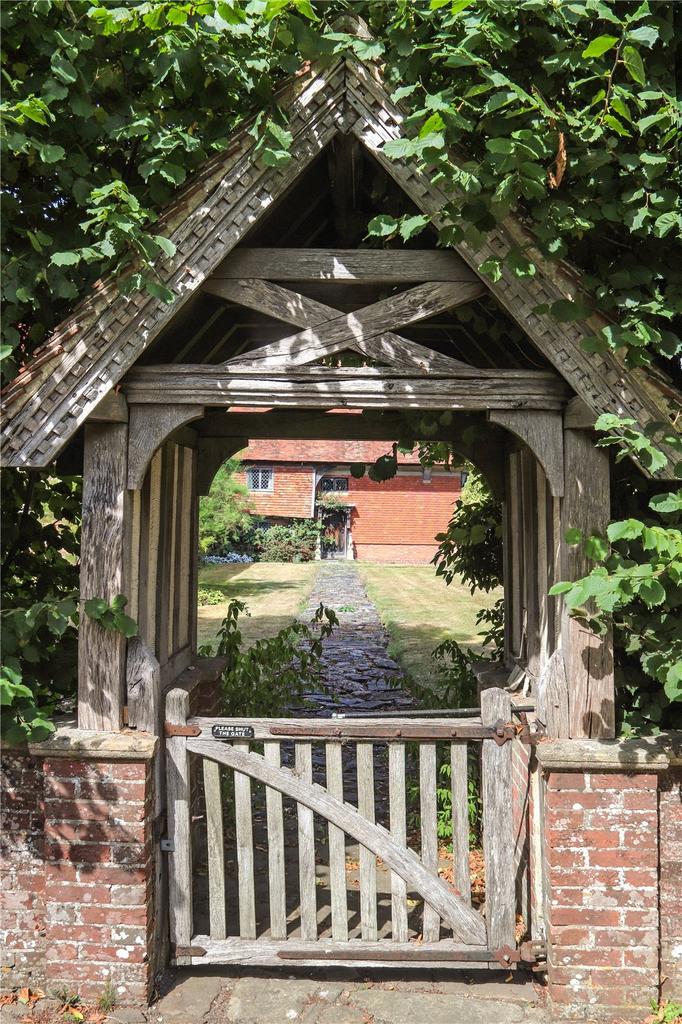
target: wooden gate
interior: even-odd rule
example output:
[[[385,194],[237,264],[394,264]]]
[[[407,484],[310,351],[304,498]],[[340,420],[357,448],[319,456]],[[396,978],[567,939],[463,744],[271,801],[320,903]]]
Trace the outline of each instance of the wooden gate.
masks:
[[[188,693],[176,688],[167,697],[168,834],[171,936],[176,964],[318,965],[324,963],[355,966],[489,966],[509,965],[521,959],[515,940],[514,841],[511,812],[511,708],[509,694],[499,688],[483,691],[479,719],[240,719],[188,717]],[[473,907],[470,883],[467,763],[471,743],[480,746],[485,906]],[[438,745],[445,744],[450,762],[453,832],[452,869],[440,874],[437,825]],[[357,843],[356,879],[349,879],[347,850]],[[410,786],[418,811],[414,833],[408,815]],[[203,863],[192,866],[200,835]]]

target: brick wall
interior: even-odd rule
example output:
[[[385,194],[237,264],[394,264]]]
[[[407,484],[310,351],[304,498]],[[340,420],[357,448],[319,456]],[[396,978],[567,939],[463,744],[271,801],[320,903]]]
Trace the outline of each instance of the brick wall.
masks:
[[[592,1021],[639,1020],[658,994],[658,797],[656,773],[550,771],[547,778],[545,810],[545,848],[548,894],[548,989],[556,1017]]]
[[[428,563],[437,549],[436,534],[445,530],[461,490],[459,474],[434,476],[429,484],[423,482],[420,474],[397,476],[383,483],[375,483],[367,477],[350,480],[350,499],[354,505],[351,524],[356,556],[359,560],[386,562]]]
[[[102,761],[19,755],[6,759],[4,803],[9,815],[17,814],[28,830],[5,832],[3,890],[8,889],[8,879],[16,885],[11,898],[16,912],[3,917],[3,943],[7,961],[15,963],[15,975],[3,978],[4,985],[20,982],[44,987],[48,992],[65,989],[87,999],[97,999],[108,981],[114,986],[118,1004],[145,1002],[152,987],[150,945],[153,925],[152,762]]]
[[[660,861],[660,922],[662,991],[667,997],[682,1000],[682,764],[677,764],[661,776],[659,783]]]
[[[0,946],[4,971],[0,977],[3,987],[29,986],[38,987],[43,980],[45,947],[45,883],[43,858],[44,826],[42,763],[27,755],[3,754],[0,769],[0,781],[2,788],[2,804],[0,814],[0,855],[2,866],[0,894]]]
[[[249,491],[249,508],[255,515],[264,516],[310,518],[312,514],[313,470],[311,465],[302,466],[274,464],[273,492],[257,491]],[[247,486],[247,472],[243,470],[235,475],[243,484]]]

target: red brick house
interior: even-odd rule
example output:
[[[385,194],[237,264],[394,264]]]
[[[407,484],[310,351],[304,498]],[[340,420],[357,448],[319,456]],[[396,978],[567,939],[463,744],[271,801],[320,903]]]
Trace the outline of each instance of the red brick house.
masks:
[[[373,481],[366,475],[356,480],[349,471],[352,463],[371,463],[391,450],[390,443],[381,441],[293,440],[253,440],[241,454],[243,468],[240,474],[251,495],[253,512],[275,523],[322,516],[326,497],[339,508],[324,512],[326,528],[322,555],[373,562],[423,564],[429,563],[436,549],[435,535],[445,529],[462,486],[464,474],[439,468],[427,469],[421,466],[417,453],[398,453],[398,474],[381,484]]]

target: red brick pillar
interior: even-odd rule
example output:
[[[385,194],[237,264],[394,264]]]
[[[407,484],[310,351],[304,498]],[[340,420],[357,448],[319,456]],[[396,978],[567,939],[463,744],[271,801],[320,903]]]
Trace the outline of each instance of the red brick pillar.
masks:
[[[43,814],[43,783],[42,762],[27,753],[3,753],[0,775],[2,791],[0,823],[0,944],[3,972],[0,979],[3,988],[39,987],[44,983],[45,941],[45,926],[43,842],[44,823]]]
[[[670,755],[670,769],[661,776],[659,783],[660,860],[660,897],[661,969],[662,992],[665,997],[679,1001],[682,997],[682,733],[678,738],[678,750]]]
[[[540,745],[537,752],[545,774],[544,833],[548,996],[555,1017],[590,1021],[641,1020],[659,994],[659,879],[658,774],[668,765],[665,755],[614,741],[555,741]]]
[[[3,802],[6,809],[3,934],[6,962],[13,965],[14,975],[2,981],[76,993],[86,1000],[98,999],[107,985],[113,987],[117,1005],[146,1002],[152,990],[154,959],[152,940],[154,915],[153,764],[156,741],[151,735],[131,733],[107,734],[62,728],[49,741],[31,746],[29,755],[6,755]]]

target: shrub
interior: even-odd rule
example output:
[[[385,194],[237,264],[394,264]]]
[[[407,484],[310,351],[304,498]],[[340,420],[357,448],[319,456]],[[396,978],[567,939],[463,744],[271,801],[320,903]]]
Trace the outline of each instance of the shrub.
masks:
[[[317,522],[310,520],[304,520],[288,526],[280,525],[274,526],[261,534],[260,541],[259,554],[262,561],[283,562],[301,562],[313,560],[316,553],[320,527]]]

